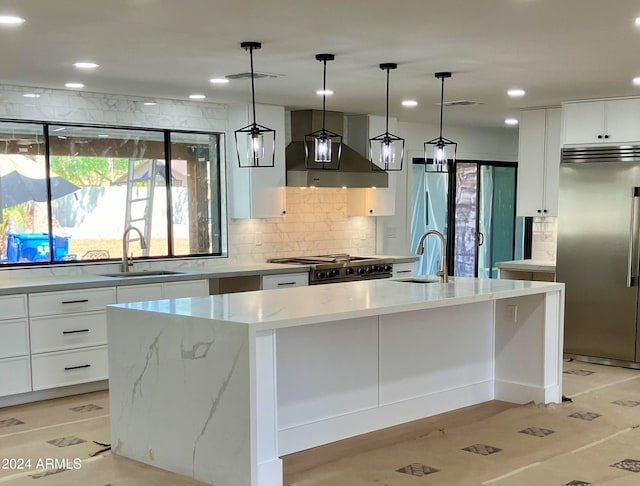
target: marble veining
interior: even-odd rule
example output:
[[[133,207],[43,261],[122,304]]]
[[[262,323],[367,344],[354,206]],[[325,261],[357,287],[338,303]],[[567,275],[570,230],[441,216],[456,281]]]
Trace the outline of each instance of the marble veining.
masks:
[[[135,402],[136,390],[142,398],[142,381],[146,372],[148,367],[151,360],[155,354],[156,360],[156,365],[159,366],[159,340],[162,333],[161,331],[153,341],[149,347],[146,354],[146,358],[142,370],[134,382],[131,397],[131,403]]]

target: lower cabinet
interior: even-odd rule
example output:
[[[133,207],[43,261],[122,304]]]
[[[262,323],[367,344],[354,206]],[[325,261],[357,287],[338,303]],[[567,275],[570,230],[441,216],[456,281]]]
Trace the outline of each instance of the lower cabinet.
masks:
[[[0,359],[0,396],[4,396],[29,392],[31,391],[31,377],[29,356],[22,356],[18,357]]]
[[[108,379],[108,360],[107,345],[98,347],[33,355],[31,359],[33,391]]]
[[[392,277],[411,277],[416,275],[416,262],[408,262],[404,263],[393,263]]]
[[[143,284],[120,286],[117,287],[117,303],[125,303],[145,301],[189,297],[197,297],[209,295],[209,287],[208,280],[191,280],[187,281],[179,281],[160,283]]]

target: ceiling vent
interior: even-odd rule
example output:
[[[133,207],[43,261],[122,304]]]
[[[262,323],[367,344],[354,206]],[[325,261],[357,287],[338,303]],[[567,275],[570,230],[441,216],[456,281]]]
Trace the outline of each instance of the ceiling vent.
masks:
[[[245,72],[241,73],[226,75],[225,77],[230,80],[251,79],[251,72]],[[277,74],[271,73],[266,73],[254,72],[254,79],[267,78],[276,78],[282,76]]]
[[[453,101],[449,101],[443,102],[444,106],[468,106],[484,104],[484,103],[476,101],[470,100],[451,100]],[[438,107],[441,103],[437,103]]]

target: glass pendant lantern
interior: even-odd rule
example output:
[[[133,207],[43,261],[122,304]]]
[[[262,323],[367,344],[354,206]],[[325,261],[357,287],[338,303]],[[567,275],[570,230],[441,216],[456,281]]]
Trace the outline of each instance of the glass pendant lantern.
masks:
[[[244,168],[265,167],[274,167],[275,163],[275,130],[266,127],[256,123],[255,81],[253,62],[253,51],[261,48],[261,43],[257,42],[242,42],[240,47],[250,52],[251,74],[252,110],[252,123],[235,131],[236,148],[239,166]]]
[[[439,137],[428,141],[424,143],[425,172],[452,172],[455,162],[457,147],[457,143],[442,136],[443,128],[444,88],[444,80],[452,76],[451,72],[436,72],[435,77],[441,80],[440,115],[440,130]],[[427,162],[431,156],[432,163]]]
[[[322,119],[322,127],[321,129],[308,134],[304,136],[305,156],[305,165],[307,169],[316,169],[339,170],[342,148],[342,136],[338,134],[326,129],[326,97],[327,93],[326,84],[326,68],[327,62],[335,59],[334,54],[316,54],[315,59],[323,63],[323,85],[322,94],[323,98]]]
[[[372,170],[401,171],[403,161],[405,140],[389,132],[389,76],[390,70],[398,68],[396,63],[385,63],[380,65],[380,69],[386,70],[386,118],[385,133],[369,139],[369,156]]]

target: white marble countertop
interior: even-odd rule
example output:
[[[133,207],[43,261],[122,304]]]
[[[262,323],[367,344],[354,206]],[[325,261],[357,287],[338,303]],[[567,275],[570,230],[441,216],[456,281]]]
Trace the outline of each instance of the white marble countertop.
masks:
[[[210,268],[182,266],[177,268],[158,265],[159,268],[180,272],[175,274],[126,277],[111,277],[100,275],[43,275],[41,271],[39,276],[25,276],[27,270],[21,269],[15,277],[10,270],[0,272],[0,295],[88,288],[110,287],[114,286],[135,285],[147,283],[231,277],[253,275],[284,274],[288,273],[305,272],[309,270],[309,265],[297,265],[262,263],[255,264],[219,264]],[[117,273],[117,271],[106,269],[98,272],[105,274]],[[153,272],[154,268],[145,268],[145,269]],[[140,268],[136,268],[132,271],[143,270]]]
[[[554,273],[556,270],[556,261],[534,260],[526,259],[528,260],[519,260],[499,262],[496,264],[499,269],[535,272],[547,272]]]
[[[565,284],[555,283],[491,279],[451,278],[449,283],[414,283],[391,279],[371,280],[275,290],[269,290],[202,297],[121,304],[112,306],[147,312],[153,312],[251,325],[256,331],[324,322],[464,304],[562,290]]]

